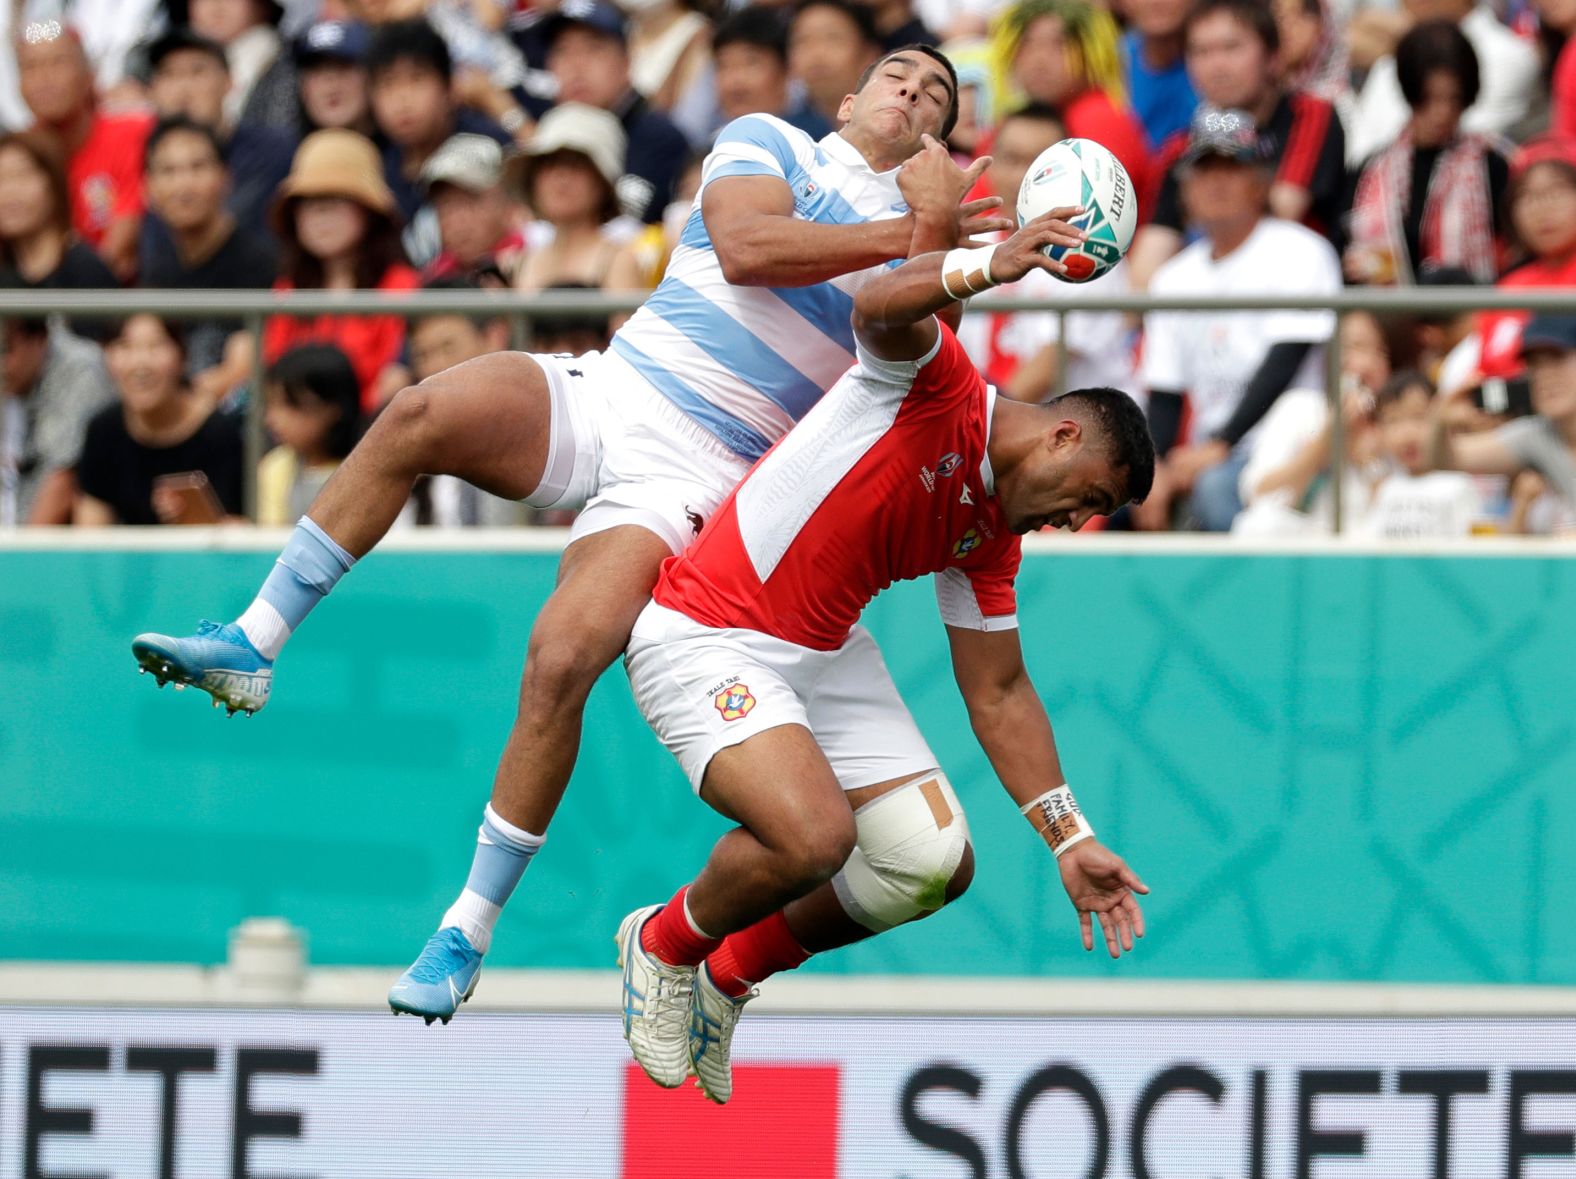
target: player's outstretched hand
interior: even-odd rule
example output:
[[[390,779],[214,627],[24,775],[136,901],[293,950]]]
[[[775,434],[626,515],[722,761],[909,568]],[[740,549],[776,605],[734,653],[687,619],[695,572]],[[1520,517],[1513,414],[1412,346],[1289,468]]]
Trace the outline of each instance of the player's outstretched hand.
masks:
[[[1093,920],[1098,918],[1110,957],[1119,958],[1122,952],[1133,950],[1135,937],[1142,938],[1145,931],[1142,911],[1134,894],[1148,894],[1149,889],[1119,856],[1094,839],[1087,839],[1067,850],[1058,862],[1064,888],[1078,912],[1084,948],[1091,951],[1094,947]]]
[[[1086,234],[1069,220],[1083,213],[1084,208],[1072,206],[1055,208],[1030,221],[997,247],[990,266],[991,276],[997,284],[1017,281],[1031,270],[1038,269],[1057,274],[1065,273],[1066,268],[1061,262],[1050,259],[1042,251],[1044,247],[1056,245],[1076,247],[1086,241]]]

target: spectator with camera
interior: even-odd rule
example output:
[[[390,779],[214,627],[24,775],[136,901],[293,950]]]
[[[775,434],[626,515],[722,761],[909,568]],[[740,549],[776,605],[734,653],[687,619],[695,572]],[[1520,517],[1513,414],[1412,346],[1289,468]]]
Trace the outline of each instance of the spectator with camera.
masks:
[[[1449,401],[1469,398],[1473,391],[1470,386],[1442,401],[1433,415],[1430,450],[1434,465],[1447,469],[1512,477],[1512,531],[1567,532],[1576,526],[1576,316],[1557,314],[1535,315],[1519,334],[1519,350],[1530,381],[1533,413],[1483,433],[1453,434],[1448,427]],[[1521,478],[1529,470],[1537,475],[1537,480]]]
[[[243,435],[238,421],[195,393],[185,379],[184,337],[176,326],[149,314],[134,314],[114,327],[105,348],[105,358],[120,401],[105,408],[89,422],[77,469],[78,493],[72,517],[77,525],[215,523],[241,515]]]
[[[89,420],[115,397],[99,348],[40,318],[11,318],[5,322],[3,368],[4,388],[0,398],[0,526],[70,524],[76,493],[76,470]]]

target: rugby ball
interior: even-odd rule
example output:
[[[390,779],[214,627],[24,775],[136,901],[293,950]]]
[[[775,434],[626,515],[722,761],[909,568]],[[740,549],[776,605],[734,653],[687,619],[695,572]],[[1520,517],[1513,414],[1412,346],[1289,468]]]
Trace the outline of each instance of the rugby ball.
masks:
[[[1137,200],[1131,179],[1123,166],[1107,148],[1087,138],[1069,138],[1052,145],[1038,156],[1025,175],[1018,196],[1016,209],[1019,226],[1058,207],[1082,206],[1086,211],[1069,222],[1088,233],[1082,247],[1046,246],[1042,252],[1067,266],[1066,273],[1054,276],[1070,283],[1088,282],[1108,272],[1120,262],[1130,246],[1136,228]]]

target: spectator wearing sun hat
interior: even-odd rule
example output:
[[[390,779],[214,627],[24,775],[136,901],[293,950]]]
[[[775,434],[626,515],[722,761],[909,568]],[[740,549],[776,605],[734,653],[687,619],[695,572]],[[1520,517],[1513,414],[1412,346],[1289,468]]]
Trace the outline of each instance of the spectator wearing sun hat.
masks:
[[[524,154],[510,162],[510,180],[536,218],[528,228],[529,253],[515,286],[532,291],[567,284],[608,289],[634,287],[635,278],[624,247],[639,233],[640,223],[622,214],[617,185],[624,168],[625,137],[616,117],[608,111],[580,103],[564,103],[544,115]]]
[[[311,133],[299,147],[273,209],[274,228],[282,244],[280,276],[273,290],[405,290],[419,287],[419,276],[406,262],[400,245],[399,218],[394,196],[385,182],[377,148],[365,137],[347,130],[327,129]],[[405,338],[405,322],[398,316],[321,315],[310,318],[276,316],[270,319],[264,332],[264,360],[271,364],[288,349],[310,341],[335,343],[350,358],[362,388],[363,410],[373,411],[406,382],[406,372],[399,362]]]

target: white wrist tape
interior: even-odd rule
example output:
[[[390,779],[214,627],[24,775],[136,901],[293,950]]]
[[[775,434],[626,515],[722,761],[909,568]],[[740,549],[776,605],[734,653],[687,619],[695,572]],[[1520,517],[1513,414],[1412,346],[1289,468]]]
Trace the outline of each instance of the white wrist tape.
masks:
[[[991,276],[990,265],[996,245],[971,248],[958,248],[948,251],[943,260],[942,279],[944,290],[951,299],[959,300],[999,285]]]
[[[1050,846],[1055,856],[1059,858],[1070,848],[1083,841],[1094,837],[1093,829],[1085,818],[1069,787],[1065,783],[1046,792],[1021,808],[1022,812]]]

